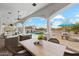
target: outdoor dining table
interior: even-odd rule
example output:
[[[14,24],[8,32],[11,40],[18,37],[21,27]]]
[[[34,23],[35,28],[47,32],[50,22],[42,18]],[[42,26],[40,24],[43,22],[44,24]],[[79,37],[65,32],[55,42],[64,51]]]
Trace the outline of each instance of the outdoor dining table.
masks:
[[[72,36],[71,38],[75,40],[79,41],[79,37],[77,36]]]
[[[34,42],[38,40],[35,39],[28,39],[30,40],[19,41],[20,44],[26,48],[24,49],[26,49],[34,55],[37,56],[63,56],[66,48],[67,47],[60,44],[52,43],[47,41],[43,41],[43,44],[41,45],[35,45]]]

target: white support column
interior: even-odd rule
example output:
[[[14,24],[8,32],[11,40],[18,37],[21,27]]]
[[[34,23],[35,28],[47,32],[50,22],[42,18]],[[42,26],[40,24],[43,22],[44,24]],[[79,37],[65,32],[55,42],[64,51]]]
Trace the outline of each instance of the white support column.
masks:
[[[50,27],[50,38],[52,38],[52,29],[51,18],[50,20],[50,25],[49,23]]]
[[[1,36],[2,28],[1,26],[2,26],[1,22],[1,18],[0,21],[0,34]]]
[[[23,34],[26,34],[25,30],[25,26],[23,26]]]
[[[47,40],[49,40],[51,38],[52,34],[51,28],[50,19],[47,19]]]
[[[23,24],[22,22],[23,30],[22,34],[26,34],[25,30],[25,26]]]
[[[3,21],[2,23],[2,19],[0,19],[0,36],[3,32],[4,34],[4,25],[2,25]]]

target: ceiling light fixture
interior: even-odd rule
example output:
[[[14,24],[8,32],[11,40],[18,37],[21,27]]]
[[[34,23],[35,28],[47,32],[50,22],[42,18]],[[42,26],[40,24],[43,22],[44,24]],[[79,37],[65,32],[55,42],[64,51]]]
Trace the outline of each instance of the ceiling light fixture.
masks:
[[[33,2],[32,6],[36,6],[38,4],[34,3]]]
[[[19,16],[20,11],[18,9],[17,13],[18,11],[18,16],[17,20],[20,20],[20,14]]]
[[[8,14],[13,14],[10,12],[8,12]]]

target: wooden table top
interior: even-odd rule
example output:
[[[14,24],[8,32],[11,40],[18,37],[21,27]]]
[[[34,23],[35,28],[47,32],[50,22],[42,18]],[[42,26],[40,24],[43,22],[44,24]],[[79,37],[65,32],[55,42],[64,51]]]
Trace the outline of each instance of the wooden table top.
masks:
[[[71,38],[78,40],[79,40],[79,37],[77,36],[72,36]]]
[[[66,47],[62,45],[54,43],[49,42],[47,41],[43,41],[43,45],[42,46],[38,45],[34,45],[34,42],[37,40],[31,39],[27,40],[21,41],[19,43],[27,49],[36,56],[60,56],[64,55],[64,54]]]

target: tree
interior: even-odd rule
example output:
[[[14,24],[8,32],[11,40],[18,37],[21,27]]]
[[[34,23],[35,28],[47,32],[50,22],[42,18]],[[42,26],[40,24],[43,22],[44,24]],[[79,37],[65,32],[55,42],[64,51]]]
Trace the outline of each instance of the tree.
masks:
[[[79,31],[79,24],[75,24],[73,27],[72,25],[70,31],[73,31],[76,35]]]

